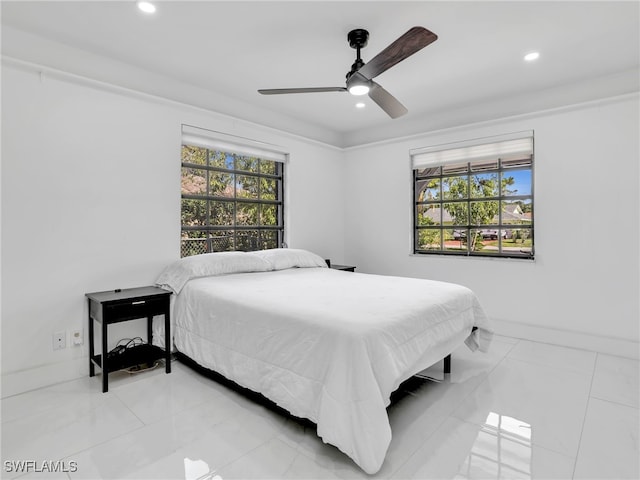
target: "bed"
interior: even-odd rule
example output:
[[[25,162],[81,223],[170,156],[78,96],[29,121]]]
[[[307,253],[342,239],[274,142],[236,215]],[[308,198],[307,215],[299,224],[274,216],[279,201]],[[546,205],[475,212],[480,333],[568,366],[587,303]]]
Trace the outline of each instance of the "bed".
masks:
[[[329,268],[320,256],[302,249],[275,249],[256,252],[225,252],[186,257],[166,267],[156,282],[175,293],[172,318],[175,349],[198,364],[266,397],[295,416],[312,420],[317,426],[317,433],[325,442],[336,446],[367,473],[372,474],[381,469],[391,438],[391,430],[386,410],[392,393],[402,382],[444,358],[464,342],[473,350],[486,351],[491,341],[492,328],[474,293],[466,287],[445,282],[339,271]]]

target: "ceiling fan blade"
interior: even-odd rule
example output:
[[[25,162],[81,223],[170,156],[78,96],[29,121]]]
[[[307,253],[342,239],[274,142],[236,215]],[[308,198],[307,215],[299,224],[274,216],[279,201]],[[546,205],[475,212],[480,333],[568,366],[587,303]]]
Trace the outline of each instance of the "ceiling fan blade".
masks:
[[[346,87],[313,87],[311,88],[294,88],[272,89],[264,89],[258,90],[259,93],[265,95],[283,94],[304,93],[332,92],[338,92],[347,91]]]
[[[400,102],[381,86],[375,82],[372,82],[372,86],[369,92],[369,97],[389,115],[393,119],[397,118],[407,113],[409,111]]]
[[[438,38],[436,34],[422,27],[413,27],[377,55],[357,71],[368,79],[374,78],[390,68],[433,42]]]

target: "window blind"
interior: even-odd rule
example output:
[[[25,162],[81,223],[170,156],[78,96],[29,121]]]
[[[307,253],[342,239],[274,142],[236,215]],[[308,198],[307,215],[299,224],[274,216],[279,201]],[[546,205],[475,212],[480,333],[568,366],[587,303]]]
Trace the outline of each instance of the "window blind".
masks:
[[[182,144],[199,147],[253,157],[284,163],[287,161],[288,155],[283,148],[266,143],[248,139],[188,125],[182,125]]]
[[[491,159],[499,159],[506,160],[533,156],[533,131],[528,131],[495,137],[466,141],[411,150],[410,153],[413,170],[450,164],[463,163]]]

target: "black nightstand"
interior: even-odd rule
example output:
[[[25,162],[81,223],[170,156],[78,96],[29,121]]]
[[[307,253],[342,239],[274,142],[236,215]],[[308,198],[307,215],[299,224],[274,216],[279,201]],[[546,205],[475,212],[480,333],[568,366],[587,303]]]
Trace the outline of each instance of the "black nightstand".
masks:
[[[95,376],[95,366],[102,368],[102,376],[103,392],[108,392],[108,373],[133,365],[124,366],[120,364],[110,366],[106,356],[107,352],[108,325],[136,319],[147,318],[147,332],[150,355],[149,361],[154,361],[160,358],[165,357],[166,374],[171,373],[170,300],[171,292],[154,286],[88,293],[84,295],[88,298],[89,344],[89,364],[91,377]],[[165,349],[151,346],[152,340],[152,320],[155,315],[163,315],[165,322]],[[94,349],[94,320],[102,324],[102,332],[101,339],[102,347],[101,354],[96,355]]]
[[[350,272],[354,272],[356,267],[354,266],[342,265],[336,264],[332,264],[331,263],[330,268],[338,270],[346,271]]]

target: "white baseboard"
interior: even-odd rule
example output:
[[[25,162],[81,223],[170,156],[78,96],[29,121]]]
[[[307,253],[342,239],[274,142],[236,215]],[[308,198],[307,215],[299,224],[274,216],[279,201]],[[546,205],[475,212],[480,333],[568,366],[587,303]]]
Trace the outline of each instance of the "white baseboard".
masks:
[[[75,359],[37,367],[17,372],[2,375],[1,380],[1,397],[3,398],[48,386],[80,378],[89,375],[88,361],[88,357],[81,357]]]
[[[499,319],[493,319],[495,334],[516,338],[586,350],[638,360],[640,356],[640,343],[637,341],[573,331],[558,329]]]

